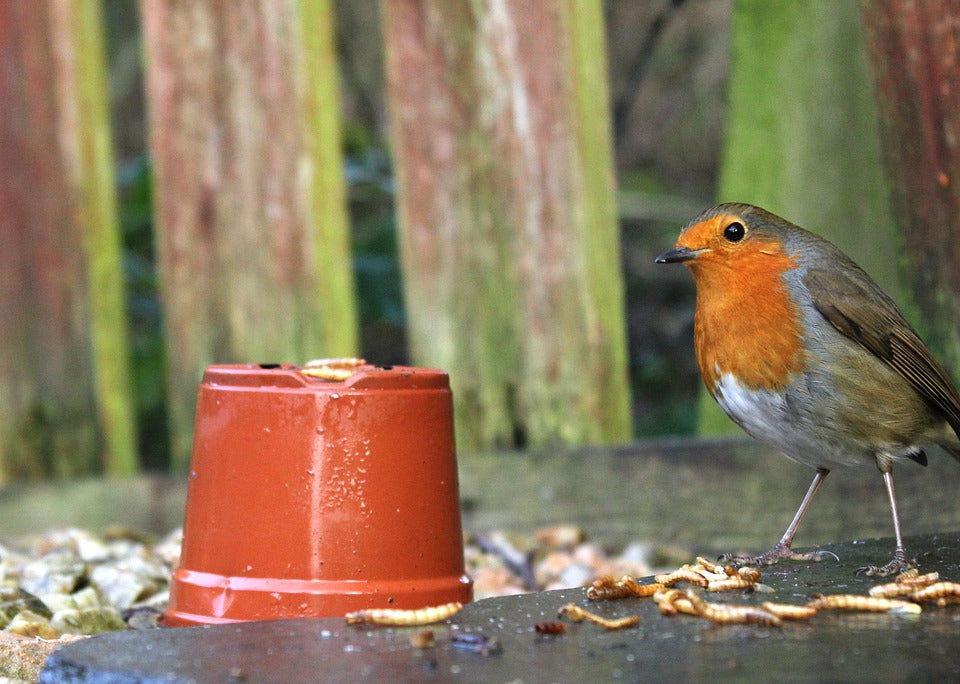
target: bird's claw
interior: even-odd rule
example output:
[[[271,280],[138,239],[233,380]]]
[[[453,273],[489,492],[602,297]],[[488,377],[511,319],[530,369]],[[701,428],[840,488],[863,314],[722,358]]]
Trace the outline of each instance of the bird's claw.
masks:
[[[859,568],[855,571],[857,575],[863,575],[871,577],[885,577],[896,574],[899,574],[917,566],[916,560],[907,560],[905,556],[905,552],[902,548],[898,548],[890,562],[882,566],[864,566]]]
[[[723,563],[729,563],[737,566],[748,565],[767,566],[775,564],[782,560],[805,562],[820,562],[828,558],[839,561],[839,557],[831,551],[823,550],[804,552],[795,552],[788,545],[779,544],[771,550],[757,556],[748,556],[733,554],[724,554],[719,557],[719,561]]]

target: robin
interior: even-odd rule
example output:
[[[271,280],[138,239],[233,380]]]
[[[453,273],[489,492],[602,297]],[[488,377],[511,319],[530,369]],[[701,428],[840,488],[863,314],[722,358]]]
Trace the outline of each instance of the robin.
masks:
[[[927,465],[923,445],[938,444],[960,461],[960,394],[942,365],[937,361],[888,295],[860,268],[833,244],[763,209],[746,204],[728,203],[704,211],[683,229],[674,247],[657,257],[656,263],[683,263],[692,271],[697,289],[694,336],[696,358],[707,389],[730,418],[756,439],[782,451],[787,457],[816,469],[815,476],[787,530],[773,549],[757,557],[737,557],[733,560],[769,565],[784,559],[821,560],[830,552],[797,553],[790,547],[803,515],[828,473],[834,468],[874,463],[882,475],[892,512],[896,543],[893,559],[885,565],[860,568],[857,572],[880,577],[903,571],[908,566],[896,504],[892,474],[893,462],[911,461]]]

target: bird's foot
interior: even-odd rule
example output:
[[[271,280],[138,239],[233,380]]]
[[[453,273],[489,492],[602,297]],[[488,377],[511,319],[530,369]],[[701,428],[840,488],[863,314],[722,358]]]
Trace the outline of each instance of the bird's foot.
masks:
[[[839,557],[832,552],[823,550],[800,553],[792,550],[788,544],[778,543],[773,549],[757,556],[748,556],[732,554],[725,554],[719,557],[720,562],[739,566],[748,565],[767,566],[775,564],[782,560],[806,562],[820,562],[828,558],[839,561]]]
[[[892,575],[901,573],[916,566],[915,560],[907,560],[904,547],[898,547],[895,552],[893,559],[885,565],[881,566],[865,566],[861,567],[856,570],[856,575],[864,575],[872,577],[886,577]]]

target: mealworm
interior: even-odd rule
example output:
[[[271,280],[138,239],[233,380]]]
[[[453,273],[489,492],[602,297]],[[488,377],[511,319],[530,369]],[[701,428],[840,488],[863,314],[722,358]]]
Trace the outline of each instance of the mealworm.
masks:
[[[304,366],[299,369],[302,374],[324,380],[339,381],[345,380],[354,375],[358,367],[367,363],[363,358],[328,358],[308,361]]]
[[[728,575],[732,574],[733,568],[729,566],[724,566],[718,563],[716,563],[702,556],[698,556],[696,559],[697,564],[701,566],[708,571],[720,575]]]
[[[699,595],[692,591],[687,591],[686,596],[700,616],[719,624],[730,624],[747,623],[778,627],[782,625],[782,620],[777,616],[767,611],[750,606],[734,605],[708,602]]]
[[[935,600],[941,605],[960,601],[960,584],[954,582],[944,581],[940,581],[915,591],[909,595],[911,600],[921,602]]]
[[[665,589],[653,595],[655,602],[658,604],[661,614],[668,615],[676,615],[678,612],[693,615],[698,614],[684,592],[678,589]]]
[[[918,587],[913,585],[896,582],[878,585],[871,587],[868,591],[869,596],[880,598],[894,598],[908,596],[918,591]]]
[[[651,597],[664,588],[662,584],[657,583],[647,584],[641,584],[631,577],[628,582],[622,579],[621,582],[624,582],[630,585],[633,591],[633,595],[642,598]]]
[[[939,572],[933,572],[922,575],[914,568],[898,576],[896,582],[877,585],[868,590],[869,596],[889,598],[908,596],[939,581]]]
[[[339,381],[345,380],[353,376],[356,371],[352,369],[335,368],[325,367],[319,367],[315,368],[300,368],[301,374],[324,380]]]
[[[743,589],[750,589],[755,587],[756,582],[738,575],[735,575],[719,580],[710,581],[707,586],[707,590],[713,592],[731,591]]]
[[[807,619],[817,614],[818,610],[816,607],[809,605],[800,605],[782,604],[769,602],[765,602],[760,605],[763,610],[776,616],[782,619],[792,620]]]
[[[753,583],[759,582],[762,577],[762,574],[759,568],[751,566],[744,566],[737,569],[737,576]]]
[[[635,580],[632,584],[625,581],[628,578],[623,578],[619,581],[610,576],[603,576],[595,580],[587,591],[587,597],[592,600],[608,600],[624,598],[635,595],[634,590]]]
[[[931,572],[922,575],[918,574],[913,574],[908,577],[902,578],[902,575],[896,579],[898,583],[919,588],[927,586],[939,581],[939,572]]]
[[[452,602],[442,605],[409,610],[401,609],[365,609],[348,613],[345,617],[348,624],[372,624],[386,626],[419,626],[441,621],[450,618],[462,609],[462,604],[458,602]]]
[[[570,603],[562,607],[558,612],[558,616],[565,615],[575,622],[579,622],[583,620],[593,623],[610,630],[626,628],[637,625],[642,620],[639,615],[628,616],[616,619],[610,619],[590,612],[574,604]]]
[[[896,577],[895,581],[899,583],[907,582],[918,577],[919,577],[919,568],[913,567],[908,569]]]
[[[724,572],[720,573],[713,572],[699,565],[694,565],[691,569],[696,572],[709,581],[723,580],[731,576]]]
[[[552,635],[557,635],[565,633],[567,630],[567,626],[565,623],[557,621],[548,621],[535,624],[534,628],[537,634]]]
[[[362,358],[352,357],[346,357],[342,358],[326,358],[310,360],[304,364],[305,368],[323,367],[334,368],[354,368],[366,364],[366,360]]]
[[[655,582],[667,587],[683,581],[689,582],[701,587],[706,587],[710,581],[686,565],[677,570],[669,573],[655,575]]]
[[[663,586],[659,584],[640,585],[633,577],[626,575],[615,581],[612,576],[601,577],[594,581],[587,591],[587,598],[594,600],[609,600],[634,596],[643,598],[651,596]]]
[[[820,610],[849,610],[871,612],[918,613],[922,610],[918,604],[902,600],[868,596],[847,594],[824,595],[816,593],[808,604]]]

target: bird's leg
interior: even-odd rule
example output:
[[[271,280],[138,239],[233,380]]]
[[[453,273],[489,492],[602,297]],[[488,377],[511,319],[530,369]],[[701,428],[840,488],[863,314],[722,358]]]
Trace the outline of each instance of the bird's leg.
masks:
[[[811,501],[830,470],[823,468],[818,468],[813,480],[804,497],[793,519],[780,540],[773,549],[758,556],[742,556],[727,554],[721,556],[721,561],[744,565],[772,565],[784,559],[803,561],[813,561],[818,562],[830,557],[839,560],[837,556],[829,551],[817,551],[805,553],[794,552],[791,548],[792,541],[802,519]]]
[[[899,516],[895,498],[895,494],[892,476],[892,467],[888,459],[878,459],[878,466],[881,470],[888,496],[893,519],[896,542],[896,548],[893,559],[884,566],[865,566],[857,569],[855,573],[870,576],[883,577],[903,572],[915,564],[907,561],[905,549],[902,539]]]

